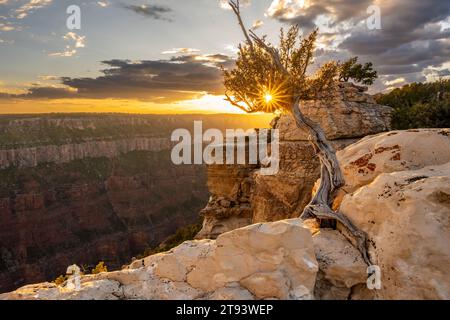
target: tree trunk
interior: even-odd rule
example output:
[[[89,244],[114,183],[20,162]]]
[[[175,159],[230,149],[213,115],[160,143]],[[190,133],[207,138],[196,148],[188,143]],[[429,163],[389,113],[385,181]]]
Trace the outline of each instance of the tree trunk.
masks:
[[[316,123],[303,115],[300,109],[300,100],[298,97],[292,107],[292,114],[296,122],[297,127],[302,130],[306,130],[309,135],[309,139],[320,161],[321,167],[321,176],[320,185],[316,193],[311,201],[304,209],[301,218],[305,220],[314,218],[319,219],[332,219],[337,221],[345,227],[354,241],[358,249],[361,253],[366,263],[371,266],[371,263],[367,251],[367,237],[365,233],[357,228],[346,216],[339,212],[334,212],[331,208],[333,201],[335,191],[345,184],[341,169],[334,149],[328,141],[322,128]]]

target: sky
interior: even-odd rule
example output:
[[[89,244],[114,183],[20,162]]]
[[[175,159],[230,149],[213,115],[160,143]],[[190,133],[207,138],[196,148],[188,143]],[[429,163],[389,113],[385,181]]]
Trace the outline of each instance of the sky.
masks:
[[[91,1],[61,0],[0,0],[0,113],[89,112],[181,113],[204,112],[239,112],[223,100],[224,91],[220,66],[232,67],[237,44],[243,41],[243,36],[232,12],[223,0],[113,0]],[[319,65],[330,59],[344,60],[357,55],[361,62],[372,61],[380,76],[370,90],[374,93],[388,90],[415,81],[431,81],[450,75],[450,4],[446,0],[241,0],[243,18],[246,25],[261,35],[267,34],[269,41],[276,43],[280,28],[298,23],[305,35],[317,26],[320,33],[314,65]],[[80,29],[69,29],[66,22],[71,16],[66,10],[73,5],[80,7]]]

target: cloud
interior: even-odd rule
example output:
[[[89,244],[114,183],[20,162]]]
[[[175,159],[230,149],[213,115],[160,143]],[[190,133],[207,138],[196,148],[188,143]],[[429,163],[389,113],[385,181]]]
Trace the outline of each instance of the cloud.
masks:
[[[32,12],[33,12],[38,9],[42,8],[51,4],[53,0],[31,0],[21,6],[17,9],[15,11],[17,19],[22,19],[26,17]]]
[[[9,23],[0,23],[0,31],[6,32],[15,30],[18,28],[13,25]]]
[[[398,78],[391,80],[384,81],[384,85],[389,86],[391,86],[401,84],[405,82],[405,78],[401,77],[399,78]]]
[[[318,19],[327,16],[329,22],[333,25],[346,21],[359,19],[360,17],[365,16],[367,7],[372,4],[372,0],[292,0],[273,0],[271,4],[266,12],[266,16],[276,19],[280,21],[295,24],[299,24],[302,28],[309,29],[313,28],[316,24]]]
[[[255,20],[252,25],[252,29],[255,30],[256,30],[263,26],[264,22],[261,20]]]
[[[266,13],[267,16],[287,24],[299,24],[303,30],[308,31],[316,26],[320,26],[321,36],[319,43],[320,55],[324,57],[332,57],[337,55],[341,57],[359,56],[361,61],[372,61],[381,76],[391,76],[395,79],[402,77],[406,82],[424,79],[424,71],[431,67],[438,68],[450,60],[450,31],[449,26],[450,8],[448,1],[436,0],[394,0],[388,1],[354,0],[273,0]],[[367,8],[374,4],[379,5],[381,16],[381,30],[368,30],[366,23],[368,16]],[[378,86],[383,85],[383,81],[379,81]]]
[[[69,45],[66,45],[65,51],[52,53],[48,54],[51,56],[68,57],[74,56],[77,52],[77,48],[84,48],[85,46],[85,36],[80,36],[73,32],[68,32],[67,34],[62,37],[66,41],[73,42]]]
[[[44,76],[39,76],[38,78],[43,81],[53,81],[60,80],[60,77],[52,75],[42,75]]]
[[[144,5],[146,4],[140,5],[132,5],[122,4],[123,8],[130,10],[140,15],[157,20],[161,20],[170,21],[172,20],[166,16],[167,14],[172,12],[172,9],[169,7],[161,5],[149,5],[151,4]]]
[[[111,4],[107,1],[97,1],[97,5],[104,8],[105,7],[107,7]]]
[[[174,48],[162,52],[162,54],[190,54],[200,52],[200,50],[192,48]]]
[[[60,86],[43,86],[30,88],[26,94],[18,95],[8,95],[7,98],[14,99],[32,99],[85,98],[101,99],[105,98],[120,99],[135,99],[160,103],[172,102],[192,99],[204,94],[223,94],[222,74],[219,65],[230,66],[234,61],[226,55],[218,54],[206,55],[194,54],[174,57],[166,60],[144,60],[140,61],[118,60],[102,61],[107,68],[101,71],[104,75],[94,78],[80,78],[62,77]]]

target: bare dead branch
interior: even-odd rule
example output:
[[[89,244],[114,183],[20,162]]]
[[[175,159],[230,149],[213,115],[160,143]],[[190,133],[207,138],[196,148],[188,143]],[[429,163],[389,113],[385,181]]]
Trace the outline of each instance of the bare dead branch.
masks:
[[[253,51],[253,43],[250,38],[243,22],[240,12],[240,7],[239,0],[231,0],[228,2],[230,6],[235,14],[238,20],[238,22],[247,41],[248,45],[249,45],[251,50]]]
[[[234,106],[238,108],[247,113],[254,113],[258,111],[256,110],[252,110],[251,105],[248,104],[248,102],[244,102],[248,107],[248,109],[242,106],[232,99],[231,98],[228,94],[225,94],[226,98],[224,100],[229,102],[230,103]]]

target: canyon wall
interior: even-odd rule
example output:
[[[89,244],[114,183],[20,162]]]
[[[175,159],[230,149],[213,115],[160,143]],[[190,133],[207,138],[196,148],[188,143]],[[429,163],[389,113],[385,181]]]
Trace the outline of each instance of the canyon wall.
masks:
[[[89,270],[102,260],[111,270],[119,268],[134,256],[156,246],[178,229],[187,225],[198,223],[200,210],[208,202],[205,165],[173,165],[170,157],[171,147],[170,136],[173,129],[182,128],[192,130],[194,120],[202,120],[204,128],[245,128],[263,125],[263,121],[251,117],[226,115],[207,116],[191,115],[182,116],[128,115],[24,115],[0,117],[0,292],[11,290],[28,283],[54,279],[66,271],[67,266],[75,263]]]
[[[215,238],[221,233],[232,229],[237,226],[242,226],[252,223],[271,221],[298,217],[311,197],[311,192],[315,182],[320,177],[319,162],[305,132],[297,128],[292,117],[287,114],[272,120],[272,127],[279,130],[280,139],[279,146],[280,161],[278,174],[272,175],[262,175],[257,166],[238,166],[214,165],[208,167],[208,185],[212,196],[207,206],[202,212],[204,219],[203,228],[197,238]],[[321,125],[334,148],[340,150],[366,136],[389,130],[390,126],[392,109],[375,103],[373,97],[365,93],[367,88],[354,85],[350,83],[341,83],[336,89],[314,100],[301,102],[301,107],[304,114]],[[242,193],[244,200],[239,199]]]
[[[299,218],[254,224],[221,234],[214,240],[207,239],[185,242],[169,251],[135,260],[120,271],[81,276],[78,288],[69,280],[59,285],[52,283],[42,283],[26,286],[15,291],[0,295],[0,300],[26,299],[33,300],[93,300],[180,299],[261,300],[270,299],[293,300],[316,299],[362,300],[375,299],[413,300],[434,299],[448,300],[450,296],[450,280],[448,273],[450,262],[450,152],[450,129],[421,129],[416,130],[388,132],[366,137],[336,153],[347,183],[343,191],[350,191],[334,203],[359,229],[368,235],[368,251],[372,265],[370,269],[359,251],[352,245],[353,241],[338,223],[337,229],[324,228],[314,219],[303,221]],[[236,190],[229,181],[224,184],[229,191]],[[223,207],[230,207],[221,198]]]

